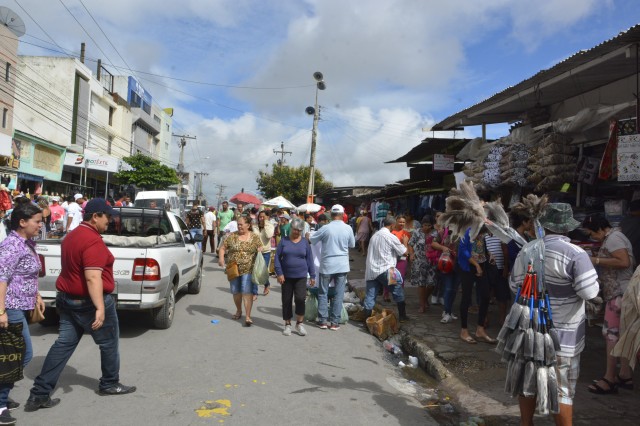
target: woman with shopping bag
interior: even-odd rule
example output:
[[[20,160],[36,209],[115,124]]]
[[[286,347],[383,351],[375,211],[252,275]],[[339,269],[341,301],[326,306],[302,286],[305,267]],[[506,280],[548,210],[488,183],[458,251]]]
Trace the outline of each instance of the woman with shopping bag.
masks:
[[[17,325],[22,327],[22,337],[24,341],[24,350],[22,366],[26,366],[31,359],[33,354],[28,322],[32,310],[44,311],[44,304],[38,292],[38,277],[41,266],[40,261],[35,251],[35,243],[32,239],[39,235],[43,225],[41,209],[36,205],[29,202],[18,204],[11,214],[11,231],[5,240],[0,243],[0,333],[8,333]],[[9,413],[10,409],[18,408],[19,404],[9,399],[9,392],[14,387],[13,383],[2,382],[0,386],[0,424],[11,424],[16,421]]]

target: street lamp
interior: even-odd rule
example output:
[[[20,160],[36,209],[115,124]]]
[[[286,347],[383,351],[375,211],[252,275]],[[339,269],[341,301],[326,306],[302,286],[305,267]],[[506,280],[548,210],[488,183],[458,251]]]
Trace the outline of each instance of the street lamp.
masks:
[[[317,130],[317,126],[319,118],[318,95],[318,90],[326,90],[326,85],[323,79],[323,74],[318,71],[313,74],[313,78],[316,80],[315,107],[310,106],[306,108],[306,114],[314,116],[313,122],[310,161],[310,171],[307,200],[307,203],[313,203],[314,199],[315,161]]]

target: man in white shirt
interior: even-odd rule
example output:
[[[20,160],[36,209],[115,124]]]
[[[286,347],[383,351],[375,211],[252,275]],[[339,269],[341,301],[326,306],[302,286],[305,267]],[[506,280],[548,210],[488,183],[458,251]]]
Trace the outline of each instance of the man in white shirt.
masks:
[[[355,248],[355,239],[351,228],[341,220],[345,209],[340,205],[334,205],[331,209],[331,215],[332,221],[327,225],[321,228],[310,236],[310,244],[322,243],[322,249],[320,265],[320,277],[318,289],[318,324],[321,329],[339,330],[339,324],[343,303],[344,291],[346,284],[347,274],[350,270],[349,257],[349,248]],[[331,281],[335,282],[336,293],[329,308],[328,290]]]
[[[207,240],[211,241],[210,242],[211,248],[211,253],[215,253],[215,244],[216,238],[217,220],[214,206],[210,206],[208,211],[204,214],[205,228],[205,232],[204,239],[202,243],[202,252],[206,253]]]
[[[397,305],[399,317],[400,321],[407,321],[404,291],[401,284],[389,285],[388,280],[388,273],[391,268],[395,268],[398,256],[406,255],[408,237],[404,237],[407,241],[402,242],[394,235],[389,231],[395,226],[396,220],[393,216],[388,216],[383,221],[383,226],[378,232],[374,233],[369,243],[365,271],[366,289],[365,298],[363,304],[367,318],[371,315],[379,288],[383,288],[387,287]]]
[[[73,230],[82,223],[83,217],[83,211],[81,206],[84,201],[83,194],[75,194],[74,197],[75,202],[69,203],[67,215],[67,223],[66,228],[68,233]]]

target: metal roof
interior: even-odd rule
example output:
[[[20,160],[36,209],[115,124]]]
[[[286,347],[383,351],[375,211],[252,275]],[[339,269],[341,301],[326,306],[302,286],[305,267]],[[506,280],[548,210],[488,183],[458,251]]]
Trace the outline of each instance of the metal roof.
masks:
[[[640,24],[590,49],[580,51],[550,68],[539,72],[533,76],[447,118],[433,126],[431,130],[448,130],[462,126],[511,122],[521,120],[523,112],[534,109],[537,105],[549,106],[636,74],[636,43],[640,42]]]
[[[402,162],[411,163],[416,163],[433,159],[433,154],[455,154],[471,139],[447,138],[425,138],[421,143],[412,148],[410,151],[397,159],[385,162],[386,163],[398,163]]]

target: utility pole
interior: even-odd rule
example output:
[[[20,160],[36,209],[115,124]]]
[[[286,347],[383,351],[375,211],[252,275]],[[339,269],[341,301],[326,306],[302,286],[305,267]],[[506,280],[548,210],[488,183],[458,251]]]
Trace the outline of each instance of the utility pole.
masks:
[[[318,90],[325,90],[326,86],[323,80],[323,74],[320,72],[316,72],[312,75],[316,81],[315,107],[307,107],[306,112],[314,115],[312,133],[312,139],[310,159],[310,171],[307,200],[307,203],[313,203],[315,195],[314,193],[315,175],[316,140],[317,136],[317,127],[319,118],[318,95]]]
[[[202,172],[196,172],[194,174],[197,180],[198,184],[197,197],[196,197],[199,202],[202,203],[203,194],[202,191],[202,182],[203,176],[208,176],[209,174],[210,173]]]
[[[275,149],[273,150],[274,154],[280,154],[282,159],[278,160],[278,165],[280,166],[284,165],[285,162],[284,157],[287,154],[292,155],[292,152],[290,151],[285,151],[284,148],[284,142],[281,142],[280,148],[281,147],[280,151],[279,151]]]
[[[218,192],[217,199],[217,207],[215,207],[219,210],[221,206],[221,201],[224,194],[224,189],[228,186],[224,185],[219,185],[221,184],[217,185],[219,190]]]
[[[182,188],[184,176],[184,149],[187,143],[187,139],[192,139],[194,140],[198,138],[187,135],[182,135],[172,134],[173,137],[178,137],[181,139],[178,143],[180,150],[180,155],[178,164],[177,169],[179,176],[178,176],[180,181],[178,185],[178,197],[182,206],[186,206],[186,199],[184,203],[181,201],[183,200],[182,193],[183,188]]]

